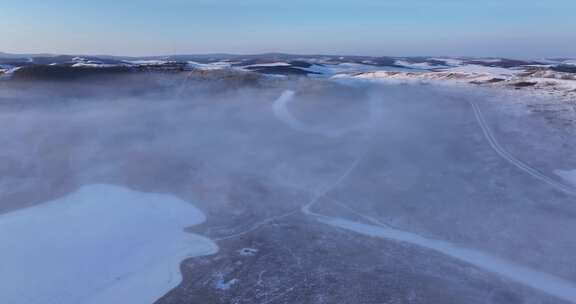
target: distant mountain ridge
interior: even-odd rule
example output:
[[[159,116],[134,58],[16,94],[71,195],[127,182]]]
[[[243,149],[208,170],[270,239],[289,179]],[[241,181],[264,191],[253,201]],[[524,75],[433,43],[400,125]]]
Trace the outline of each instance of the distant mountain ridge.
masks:
[[[335,58],[352,60],[385,58],[411,58],[416,60],[430,58],[449,58],[470,60],[481,59],[479,60],[492,59],[503,59],[520,61],[525,62],[533,61],[540,62],[544,61],[559,62],[576,60],[576,58],[546,58],[542,60],[534,59],[514,59],[502,57],[455,56],[389,56],[385,55],[381,56],[353,55],[323,54],[294,54],[274,52],[269,53],[251,54],[212,53],[202,54],[180,54],[166,55],[134,56],[108,55],[102,54],[94,55],[63,54],[35,53],[21,54],[0,52],[0,59],[4,59],[44,57],[82,57],[121,60],[191,60],[223,60],[246,59],[285,59],[302,58],[306,59],[323,58]]]

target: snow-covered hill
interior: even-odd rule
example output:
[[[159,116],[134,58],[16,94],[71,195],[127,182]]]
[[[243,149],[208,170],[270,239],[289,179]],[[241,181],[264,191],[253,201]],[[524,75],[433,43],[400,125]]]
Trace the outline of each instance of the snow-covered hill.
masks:
[[[103,56],[65,56],[35,55],[20,56],[1,53],[0,58],[0,79],[6,79],[63,80],[74,79],[86,76],[123,73],[147,73],[151,72],[174,73],[197,71],[225,71],[233,73],[258,74],[289,77],[344,78],[385,81],[420,82],[436,82],[448,84],[478,85],[487,87],[513,89],[538,94],[550,95],[570,100],[576,100],[576,59],[553,59],[521,60],[498,58],[409,57],[387,57],[273,54],[251,55],[185,55],[161,57],[144,57],[138,58]]]

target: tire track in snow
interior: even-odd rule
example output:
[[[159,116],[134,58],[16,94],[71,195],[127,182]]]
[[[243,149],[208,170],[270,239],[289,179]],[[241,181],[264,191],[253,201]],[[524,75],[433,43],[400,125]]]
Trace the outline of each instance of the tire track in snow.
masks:
[[[346,178],[351,174],[361,161],[366,153],[366,152],[355,159],[342,175],[339,176],[335,182],[327,185],[321,190],[316,192],[311,200],[300,209],[304,214],[314,216],[321,217],[325,216],[321,214],[315,213],[310,209],[323,198],[331,191],[343,183]]]
[[[343,183],[357,167],[368,151],[366,150],[358,156],[334,182],[328,184],[320,190],[316,192],[308,203],[302,206],[301,211],[306,215],[314,217],[319,221],[328,225],[358,233],[364,235],[402,242],[429,249],[470,264],[487,271],[496,274],[558,298],[576,303],[576,284],[562,278],[532,269],[480,251],[463,247],[446,241],[429,238],[413,233],[394,228],[383,224],[371,217],[355,211],[353,213],[371,221],[374,225],[366,224],[341,218],[324,215],[311,210],[322,198],[326,198],[329,193]],[[491,134],[476,106],[474,104],[475,112],[485,134],[491,143],[492,147],[503,157],[531,175],[548,183],[559,184],[516,159],[500,147],[495,139]],[[279,98],[292,98],[293,93],[284,94]],[[563,184],[560,189],[568,190]]]
[[[576,189],[556,181],[542,173],[536,169],[516,158],[499,144],[489,127],[480,109],[476,103],[472,101],[470,101],[475,117],[481,128],[492,149],[503,158],[521,170],[535,178],[561,191],[570,195],[576,196]]]

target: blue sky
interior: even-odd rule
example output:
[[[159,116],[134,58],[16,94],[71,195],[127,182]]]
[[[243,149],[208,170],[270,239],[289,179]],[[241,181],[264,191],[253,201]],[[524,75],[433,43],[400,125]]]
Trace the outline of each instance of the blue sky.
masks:
[[[482,1],[460,0],[201,0],[107,0],[92,1],[71,0],[0,0],[0,51],[24,53],[42,52],[76,54],[148,55],[226,52],[231,53],[250,53],[273,52],[381,55],[450,55],[532,57],[576,57],[576,0],[486,0]]]

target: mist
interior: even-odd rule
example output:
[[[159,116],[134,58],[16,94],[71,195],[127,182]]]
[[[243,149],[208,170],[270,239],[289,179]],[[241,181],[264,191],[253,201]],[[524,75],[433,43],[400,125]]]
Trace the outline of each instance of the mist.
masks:
[[[35,207],[77,191],[87,185],[110,184],[145,193],[169,194],[195,206],[206,216],[206,221],[187,230],[218,243],[220,259],[237,259],[231,252],[253,247],[281,260],[287,257],[281,246],[291,247],[295,255],[313,245],[329,244],[324,255],[344,261],[354,256],[346,248],[356,239],[366,239],[372,249],[380,245],[408,252],[397,282],[423,282],[415,277],[423,276],[441,286],[456,286],[435,299],[452,298],[473,303],[553,303],[576,300],[576,274],[573,270],[576,242],[571,232],[576,230],[576,207],[572,187],[553,173],[556,169],[576,169],[573,153],[576,142],[568,131],[558,131],[539,113],[519,117],[518,109],[503,109],[502,104],[513,103],[514,97],[476,90],[417,84],[408,85],[319,79],[242,76],[210,78],[189,74],[151,74],[71,81],[9,81],[0,84],[0,214]],[[200,259],[210,270],[191,259],[183,270],[185,282],[195,276],[227,280],[253,286],[251,279],[208,255]],[[377,248],[371,254],[382,253],[380,257],[359,253],[352,264],[377,266],[390,257]],[[500,146],[491,147],[470,102],[479,105],[482,117]],[[568,189],[560,190],[526,172],[533,170]],[[158,302],[169,303],[184,296],[178,287]],[[277,276],[278,282],[293,282],[298,276]],[[477,261],[475,255],[497,259],[497,263]],[[513,156],[512,161],[496,153],[500,149]],[[201,293],[195,299],[213,299],[211,295]],[[242,293],[230,287],[235,298]],[[401,298],[410,292],[401,288]],[[352,274],[347,280],[360,280]]]

